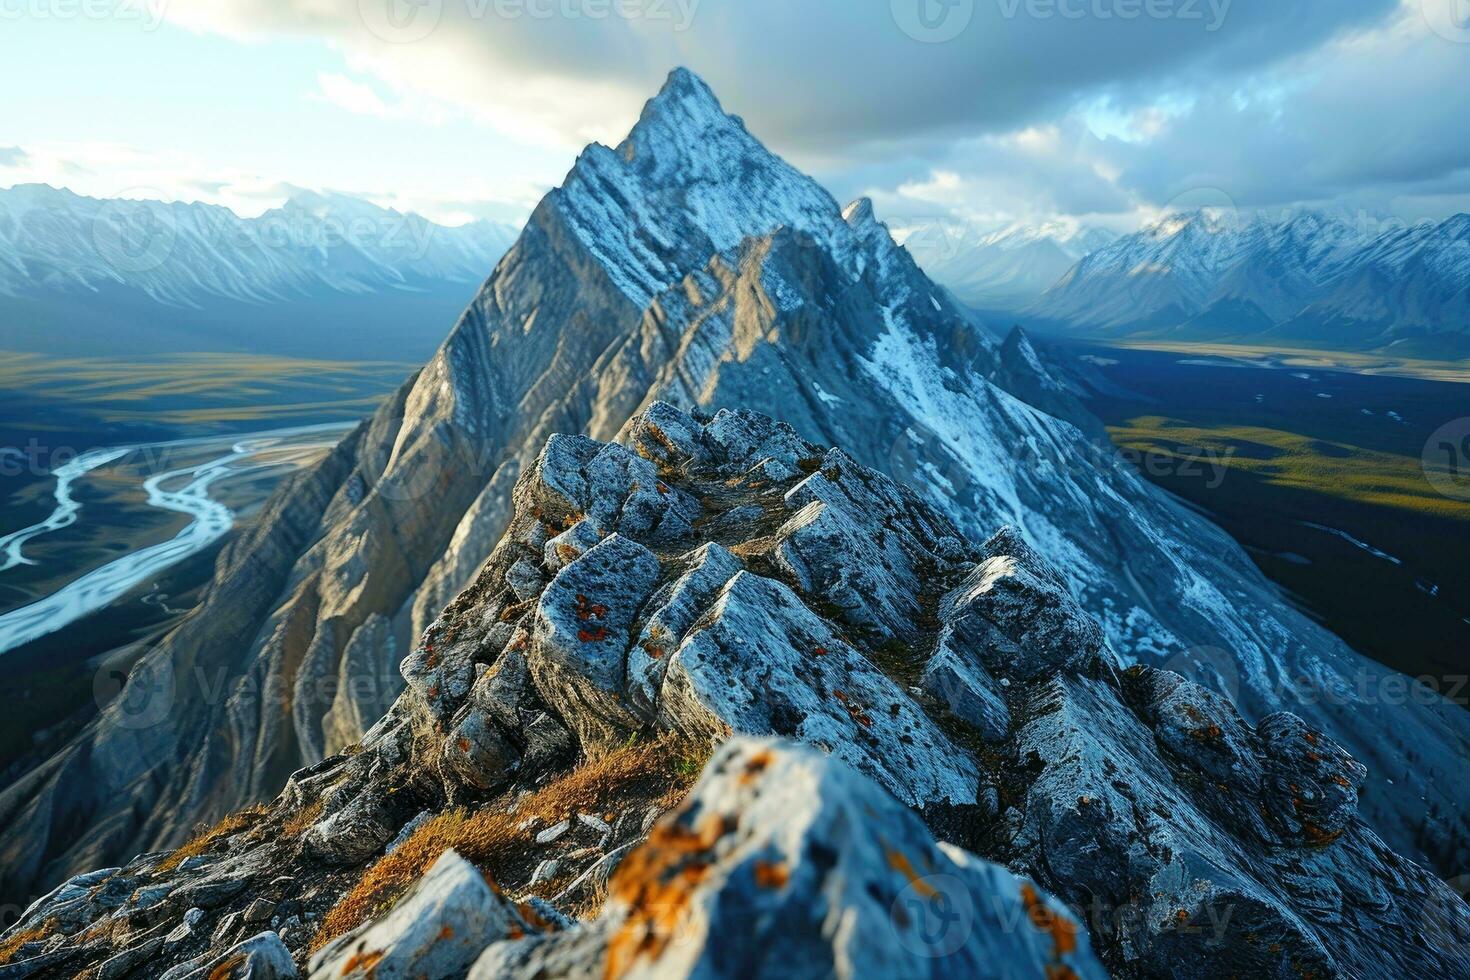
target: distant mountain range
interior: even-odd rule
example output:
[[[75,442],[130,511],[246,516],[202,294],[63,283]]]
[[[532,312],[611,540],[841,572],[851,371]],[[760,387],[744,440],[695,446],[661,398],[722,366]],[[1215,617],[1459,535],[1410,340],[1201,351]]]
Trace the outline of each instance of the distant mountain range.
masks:
[[[1303,209],[1286,216],[1238,218],[1200,211],[1170,215],[1135,233],[1112,240],[1079,257],[1049,287],[1037,287],[1061,263],[1066,243],[1046,226],[1005,230],[951,255],[928,255],[926,268],[960,298],[981,310],[1004,311],[1037,328],[1096,337],[1248,342],[1396,352],[1426,356],[1466,356],[1470,344],[1470,215],[1364,232],[1343,215]],[[1077,234],[1071,241],[1092,244],[1097,237]]]
[[[1000,314],[1039,329],[1094,337],[1267,343],[1364,350],[1394,348],[1397,353],[1457,358],[1470,352],[1470,215],[1408,225],[1384,221],[1385,229],[1363,231],[1354,218],[1334,212],[1302,209],[1283,216],[1239,216],[1200,211],[1171,214],[1128,236],[1070,222],[1012,225],[969,239],[943,233],[915,233],[905,244],[928,273],[964,303],[984,313]]]
[[[1013,310],[1035,301],[1083,257],[1115,240],[1117,235],[1107,229],[1057,221],[1040,224],[1015,223],[970,239],[943,231],[912,234],[904,243],[926,272],[966,304],[981,310]]]
[[[46,352],[85,353],[221,350],[341,356],[343,331],[351,331],[355,357],[403,356],[405,343],[425,354],[439,341],[443,321],[456,315],[514,239],[514,228],[485,220],[452,228],[344,195],[297,191],[281,206],[250,219],[210,204],[92,198],[34,183],[0,191],[0,313],[8,322],[4,347]],[[421,322],[425,331],[419,345],[403,327]]]
[[[281,206],[249,219],[215,205],[88,197],[33,183],[0,190],[0,314],[8,325],[2,348],[72,354],[238,351],[341,358],[344,333],[360,359],[428,356],[440,338],[438,325],[456,315],[515,239],[515,227],[487,220],[452,228],[346,195],[297,191]],[[1198,211],[1170,215],[1130,235],[1069,221],[1016,223],[972,237],[941,230],[911,234],[904,244],[928,274],[967,306],[1048,331],[1093,337],[1270,343],[1449,357],[1470,353],[1470,216],[1364,232],[1348,215],[1301,209],[1288,215],[1243,217]]]

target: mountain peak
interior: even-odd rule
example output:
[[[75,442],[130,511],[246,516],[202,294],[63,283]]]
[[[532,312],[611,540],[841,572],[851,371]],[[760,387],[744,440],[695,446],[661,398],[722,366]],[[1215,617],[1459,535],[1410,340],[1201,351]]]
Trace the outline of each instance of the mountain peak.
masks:
[[[580,156],[564,184],[553,193],[558,210],[627,297],[640,306],[718,253],[736,248],[745,238],[768,235],[783,227],[809,235],[826,245],[840,261],[853,261],[854,233],[843,220],[837,202],[815,181],[789,165],[748,132],[741,118],[726,113],[709,87],[695,73],[680,68],[671,73],[662,90],[646,104],[638,122],[615,150],[595,143]]]
[[[857,199],[848,204],[843,210],[843,217],[849,226],[856,227],[871,223],[875,220],[872,200],[865,196]]]
[[[733,123],[744,126],[726,113],[718,98],[706,82],[689,69],[680,67],[673,70],[658,93],[645,104],[638,123],[625,143],[635,140],[641,131],[652,129],[662,134],[673,132],[696,136],[712,128],[723,128]]]
[[[710,86],[696,73],[685,67],[676,67],[670,72],[658,94],[654,98],[655,103],[661,100],[702,103],[722,112],[719,101]]]

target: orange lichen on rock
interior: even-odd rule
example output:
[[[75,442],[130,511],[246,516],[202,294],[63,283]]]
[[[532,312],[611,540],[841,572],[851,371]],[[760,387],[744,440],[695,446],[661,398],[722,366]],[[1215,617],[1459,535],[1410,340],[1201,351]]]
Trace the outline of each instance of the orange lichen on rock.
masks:
[[[710,813],[695,830],[677,821],[656,826],[645,845],[630,854],[614,874],[609,893],[629,908],[627,919],[609,943],[604,973],[607,980],[617,980],[627,974],[640,958],[656,959],[662,955],[685,922],[694,889],[707,877],[718,843],[737,828],[734,818]]]
[[[561,925],[543,916],[534,905],[529,902],[520,902],[516,907],[522,918],[539,932],[546,933],[552,933],[561,931]]]
[[[936,889],[916,872],[907,856],[898,850],[890,848],[886,852],[886,859],[889,867],[905,876],[909,884],[917,894],[926,899],[935,897],[938,893]]]
[[[371,976],[377,965],[385,955],[380,951],[370,953],[360,952],[349,958],[344,964],[341,975],[347,976],[359,970],[366,974]]]
[[[761,750],[750,757],[745,766],[739,780],[742,785],[749,785],[768,768],[773,758],[771,750]]]
[[[1341,830],[1328,832],[1316,825],[1309,822],[1303,822],[1302,827],[1304,835],[1310,844],[1317,847],[1325,847],[1332,844],[1340,838],[1342,834]]]
[[[244,965],[249,957],[242,953],[237,953],[220,963],[209,973],[208,980],[232,980],[236,969]]]
[[[755,862],[753,867],[755,880],[758,886],[769,889],[778,889],[783,888],[788,884],[790,877],[790,868],[783,863],[761,860]]]
[[[584,595],[578,594],[576,598],[577,602],[577,619],[584,621],[595,619],[601,619],[605,617],[609,609],[605,605],[593,603]]]
[[[41,941],[56,933],[59,929],[59,920],[52,918],[30,929],[18,932],[8,938],[0,947],[0,964],[8,964],[21,947],[29,943]]]
[[[1073,953],[1078,949],[1077,928],[1074,923],[1051,908],[1040,896],[1036,889],[1028,882],[1022,882],[1020,890],[1028,920],[1033,927],[1049,935],[1053,945],[1053,954],[1057,958]]]
[[[861,706],[856,703],[843,691],[835,688],[832,693],[833,697],[840,702],[853,720],[864,727],[871,727],[873,723],[871,718]]]

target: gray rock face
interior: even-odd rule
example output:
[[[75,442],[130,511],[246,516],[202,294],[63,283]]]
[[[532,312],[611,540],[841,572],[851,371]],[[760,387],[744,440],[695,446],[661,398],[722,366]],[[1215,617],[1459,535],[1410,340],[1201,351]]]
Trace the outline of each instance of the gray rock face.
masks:
[[[475,964],[469,980],[554,976],[820,976],[947,977],[959,976],[1104,978],[1107,974],[1090,952],[1085,933],[1065,909],[1026,881],[962,851],[937,844],[916,816],[858,774],[818,754],[786,743],[736,739],[717,755],[688,802],[655,829],[648,843],[625,860],[610,883],[610,902],[600,918],[572,931],[492,945]]]
[[[709,543],[681,558],[678,564],[678,574],[662,587],[646,606],[653,610],[628,654],[627,694],[630,701],[651,720],[655,712],[675,640],[687,635],[722,590],[743,568],[740,560],[719,544]]]
[[[987,739],[998,740],[1004,737],[1010,726],[1010,715],[1000,687],[981,664],[955,649],[953,628],[946,627],[919,681],[920,688],[927,694],[942,703],[952,715],[981,732]]]
[[[659,577],[660,565],[651,550],[615,532],[562,569],[538,600],[528,663],[540,694],[565,719],[574,719],[578,736],[588,747],[607,748],[623,740],[640,722],[623,704],[622,692],[634,618]],[[634,520],[642,527],[647,514],[639,514]],[[617,518],[601,507],[605,518]]]
[[[164,975],[170,980],[293,980],[299,976],[289,950],[274,932],[264,932],[240,943],[214,958],[186,972],[182,972],[175,978],[172,971]]]
[[[908,803],[975,801],[979,771],[974,761],[917,708],[900,687],[844,641],[785,584],[742,571],[727,585],[708,612],[710,623],[686,638],[671,656],[659,705],[659,723],[669,728],[718,738],[731,732],[779,735],[818,745],[869,775]]]
[[[1102,631],[1076,604],[1069,593],[1052,575],[1038,574],[1034,562],[1002,554],[986,559],[972,570],[960,587],[945,597],[944,612],[953,632],[953,641],[986,667],[1025,681],[1061,671],[1079,671],[1101,656],[1106,644]]]
[[[486,946],[513,933],[523,934],[528,927],[512,905],[494,891],[481,872],[454,852],[449,850],[435,863],[402,901],[386,916],[338,939],[311,958],[311,977],[315,980],[338,980],[343,977],[382,980],[414,980],[419,977],[454,977],[462,974]]]
[[[62,886],[27,912],[14,954],[18,975],[65,976],[150,953],[150,968],[195,972],[267,926],[314,975],[477,975],[745,975],[780,964],[797,977],[872,970],[884,975],[1102,976],[1213,976],[1334,977],[1465,976],[1453,936],[1470,934],[1470,907],[1434,876],[1391,850],[1359,811],[1367,773],[1333,736],[1283,712],[1252,725],[1226,698],[1174,673],[1121,661],[1041,553],[1007,530],[976,546],[942,512],[886,477],[754,413],[730,411],[703,418],[660,404],[630,421],[617,452],[589,439],[553,439],[513,490],[518,511],[479,574],[426,630],[404,663],[405,691],[353,750],[297,771],[271,806],[239,815],[180,855],[152,854]],[[644,771],[537,812],[537,796],[556,778],[610,779],[600,765],[649,738],[689,747],[730,740],[674,819],[656,824],[668,800]],[[363,908],[370,918],[306,961],[315,930],[382,861],[430,861],[458,840],[475,849],[476,865],[445,855],[407,895],[377,896]],[[647,476],[631,457],[655,467],[654,501],[627,508]],[[601,912],[568,929],[564,913],[593,906],[604,882],[609,897]],[[804,516],[820,508],[830,533],[808,535]]]

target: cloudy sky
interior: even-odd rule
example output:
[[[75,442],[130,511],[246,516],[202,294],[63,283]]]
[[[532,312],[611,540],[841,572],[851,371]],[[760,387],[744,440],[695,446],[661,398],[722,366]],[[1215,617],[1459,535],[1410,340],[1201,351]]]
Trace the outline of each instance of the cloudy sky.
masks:
[[[519,221],[589,140],[617,142],[672,66],[689,65],[773,148],[820,177],[840,199],[867,193],[895,226],[937,218],[983,225],[1065,218],[1126,228],[1172,207],[1207,205],[1270,210],[1307,202],[1415,220],[1470,209],[1470,0],[48,0],[0,0],[0,186],[39,180],[91,194],[212,201],[252,214],[278,203],[291,185],[355,193],[455,223],[482,216]]]

